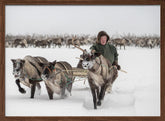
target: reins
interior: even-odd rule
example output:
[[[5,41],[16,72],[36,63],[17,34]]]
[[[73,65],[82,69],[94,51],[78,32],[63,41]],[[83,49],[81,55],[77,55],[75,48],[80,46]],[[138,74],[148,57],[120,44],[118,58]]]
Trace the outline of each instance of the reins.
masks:
[[[66,85],[68,88],[68,85],[72,83],[72,78],[69,78],[67,74],[63,73],[64,74],[66,78],[66,83],[67,81]],[[63,72],[73,71],[71,70],[67,70],[69,69],[63,70],[57,69],[54,67],[54,68],[51,72],[53,71],[54,72],[57,70],[57,71],[60,70],[59,72],[55,73],[55,75],[59,74]],[[61,81],[62,83],[62,79],[61,77]]]

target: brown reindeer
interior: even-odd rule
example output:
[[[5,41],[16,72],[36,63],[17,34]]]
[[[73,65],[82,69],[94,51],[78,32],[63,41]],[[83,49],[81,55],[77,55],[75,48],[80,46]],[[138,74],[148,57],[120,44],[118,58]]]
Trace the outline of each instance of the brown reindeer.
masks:
[[[69,49],[71,44],[72,46],[72,39],[71,38],[67,38],[66,41],[66,47],[69,47]]]
[[[11,59],[11,60],[13,63],[13,74],[16,80],[16,83],[18,87],[20,92],[22,93],[26,93],[26,91],[21,87],[20,83],[21,83],[30,88],[31,88],[31,98],[34,98],[35,91],[36,85],[40,91],[41,86],[40,86],[39,82],[42,81],[41,77],[42,67],[40,67],[39,63],[46,63],[48,62],[45,58],[36,56],[36,57],[29,56],[25,56],[24,59]]]
[[[123,46],[125,50],[126,43],[129,41],[127,39],[123,39],[117,38],[112,40],[116,47],[119,45],[120,46],[120,50],[122,45]]]
[[[46,48],[48,45],[48,48],[50,44],[49,41],[45,40],[36,40],[34,41],[35,47],[39,47]]]
[[[69,49],[72,44],[73,37],[71,38],[67,38],[66,41],[66,47],[69,47]],[[74,41],[75,45],[80,46],[81,42],[81,39],[80,39],[76,37],[73,38],[75,38]]]
[[[41,76],[44,81],[45,82],[49,97],[49,99],[53,99],[53,93],[55,93],[61,95],[61,98],[64,98],[65,96],[65,89],[67,89],[70,94],[71,92],[73,80],[73,72],[70,70],[72,70],[72,66],[68,63],[64,61],[58,61],[60,62],[53,61],[55,62],[51,62],[44,64],[46,63],[40,63],[41,67],[42,65],[43,71]]]
[[[147,46],[152,49],[156,44],[156,39],[152,39],[150,38],[148,39],[147,40]]]
[[[27,47],[27,41],[24,39],[15,39],[12,46],[16,47],[17,48],[19,46],[23,47],[21,48]]]
[[[111,86],[116,78],[117,78],[118,74],[118,72],[116,66],[112,66],[112,64],[105,58],[100,54],[98,53],[93,54],[89,53],[85,50],[73,44],[74,46],[82,51],[83,53],[80,57],[82,58],[80,58],[82,61],[82,67],[89,70],[88,73],[88,80],[90,88],[92,93],[94,106],[94,109],[96,109],[98,108],[96,107],[101,105],[101,101],[104,99],[105,93],[108,87],[112,87]]]
[[[60,48],[62,45],[62,38],[54,38],[53,40],[52,38],[52,43],[54,47],[58,46]]]

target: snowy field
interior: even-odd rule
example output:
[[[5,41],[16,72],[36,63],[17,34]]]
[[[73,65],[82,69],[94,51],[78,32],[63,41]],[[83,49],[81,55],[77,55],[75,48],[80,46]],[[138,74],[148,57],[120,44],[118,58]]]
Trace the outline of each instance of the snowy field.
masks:
[[[106,94],[104,101],[101,107],[96,110],[93,109],[93,103],[91,93],[88,84],[87,80],[84,85],[84,79],[79,80],[79,78],[76,78],[77,81],[73,83],[72,96],[69,96],[64,99],[60,99],[58,95],[54,94],[54,100],[49,100],[45,85],[42,81],[41,84],[42,87],[40,96],[37,91],[34,99],[30,99],[30,91],[27,87],[23,86],[26,90],[26,94],[19,93],[14,77],[12,74],[12,63],[10,59],[22,58],[27,55],[38,56],[42,56],[46,58],[50,61],[54,61],[55,60],[60,61],[65,60],[75,67],[79,61],[74,57],[79,57],[81,51],[77,49],[71,49],[63,47],[61,48],[53,48],[49,49],[31,48],[22,49],[20,48],[6,48],[6,106],[6,116],[160,116],[160,49],[156,48],[152,49],[144,48],[126,47],[126,50],[118,50],[119,56],[119,63],[122,69],[128,72],[127,74],[119,71],[119,75],[114,83],[111,94]],[[89,46],[84,46],[81,48],[89,48]]]

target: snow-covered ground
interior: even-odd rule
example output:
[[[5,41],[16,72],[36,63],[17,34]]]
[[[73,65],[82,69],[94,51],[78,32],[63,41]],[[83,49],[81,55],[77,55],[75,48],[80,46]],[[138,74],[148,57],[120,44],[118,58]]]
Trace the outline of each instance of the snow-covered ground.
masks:
[[[18,48],[6,48],[6,112],[6,116],[160,116],[160,49],[158,48],[150,49],[144,48],[126,47],[126,50],[118,50],[119,56],[119,63],[122,69],[128,72],[127,74],[119,71],[119,75],[114,84],[112,89],[112,93],[106,95],[104,100],[103,105],[96,110],[93,109],[93,103],[92,98],[87,80],[84,85],[84,79],[79,80],[79,78],[76,78],[77,80],[73,85],[72,95],[64,99],[60,99],[58,95],[55,94],[53,100],[49,100],[44,83],[41,82],[42,89],[41,90],[41,95],[36,94],[34,99],[30,99],[30,91],[27,87],[23,86],[28,92],[24,94],[19,93],[15,80],[12,74],[12,63],[10,59],[22,58],[27,55],[38,56],[42,56],[46,58],[50,61],[54,61],[55,60],[59,61],[64,60],[70,63],[70,64],[75,67],[79,61],[74,57],[79,57],[81,51],[77,49],[71,49],[63,47],[61,48],[42,49],[38,48],[28,48],[24,49]],[[87,48],[88,50],[89,46],[83,46],[82,48]]]

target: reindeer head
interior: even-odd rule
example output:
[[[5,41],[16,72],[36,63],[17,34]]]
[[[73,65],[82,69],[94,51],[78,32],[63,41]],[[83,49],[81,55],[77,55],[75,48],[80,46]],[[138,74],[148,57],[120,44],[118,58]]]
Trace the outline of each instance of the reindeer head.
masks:
[[[25,61],[26,60],[16,59],[11,59],[11,60],[13,63],[13,74],[15,78],[19,78],[21,76],[23,72],[23,68]]]
[[[77,48],[83,52],[83,54],[79,56],[81,57],[79,58],[82,62],[82,67],[85,69],[91,69],[94,65],[96,63],[96,59],[95,61],[96,57],[100,56],[100,54],[98,53],[92,54],[86,51],[86,49],[83,49],[78,46],[76,46],[73,42],[74,39],[72,39],[72,44]]]
[[[91,69],[95,64],[97,62],[96,59],[98,57],[102,54],[98,53],[93,53],[95,54],[88,53],[84,53],[79,57],[81,57],[82,63],[82,67],[85,69]]]
[[[47,80],[52,74],[53,73],[54,73],[55,68],[54,67],[56,63],[56,61],[52,62],[46,63],[40,63],[40,67],[41,65],[43,69],[41,76],[41,77],[43,80]]]

